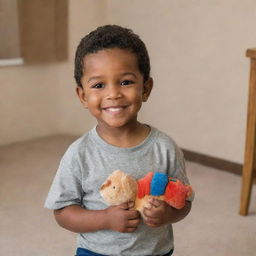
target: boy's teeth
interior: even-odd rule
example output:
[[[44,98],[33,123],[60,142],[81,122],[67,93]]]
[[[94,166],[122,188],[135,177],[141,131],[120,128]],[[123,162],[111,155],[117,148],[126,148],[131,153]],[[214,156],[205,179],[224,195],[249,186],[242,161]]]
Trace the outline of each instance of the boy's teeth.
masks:
[[[109,111],[113,112],[117,112],[123,109],[120,107],[117,108],[108,108]]]

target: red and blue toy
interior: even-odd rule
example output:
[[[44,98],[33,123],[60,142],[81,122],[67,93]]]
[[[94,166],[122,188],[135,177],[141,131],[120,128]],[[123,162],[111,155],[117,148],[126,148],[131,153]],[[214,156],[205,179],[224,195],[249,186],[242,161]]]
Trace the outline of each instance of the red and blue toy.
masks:
[[[175,178],[170,177],[169,178],[167,174],[158,172],[150,172],[144,177],[138,180],[136,180],[131,176],[119,170],[113,172],[103,184],[101,187],[100,192],[105,201],[112,205],[117,205],[126,202],[131,201],[135,201],[135,208],[142,213],[144,207],[148,207],[148,200],[151,198],[155,198],[159,200],[163,200],[170,205],[176,209],[180,209],[184,207],[186,199],[192,196],[193,192],[192,187],[183,183],[179,180]]]
[[[168,177],[168,174],[158,172],[154,173],[150,171],[146,176],[142,178],[137,181],[138,187],[137,195],[138,201],[141,200],[145,201],[145,198],[149,198],[151,197],[156,198],[160,200],[163,200],[173,207],[177,209],[181,209],[185,206],[185,202],[188,197],[192,196],[192,186],[183,184],[179,179]],[[142,203],[137,202],[138,206]]]

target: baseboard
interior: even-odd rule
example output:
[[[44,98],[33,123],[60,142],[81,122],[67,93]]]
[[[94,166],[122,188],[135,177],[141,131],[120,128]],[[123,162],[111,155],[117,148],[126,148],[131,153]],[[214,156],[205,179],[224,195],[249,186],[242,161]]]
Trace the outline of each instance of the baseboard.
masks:
[[[242,173],[242,164],[237,163],[229,161],[214,157],[199,153],[185,149],[182,149],[183,152],[186,160],[194,162],[207,166],[232,173],[237,175],[241,175]]]

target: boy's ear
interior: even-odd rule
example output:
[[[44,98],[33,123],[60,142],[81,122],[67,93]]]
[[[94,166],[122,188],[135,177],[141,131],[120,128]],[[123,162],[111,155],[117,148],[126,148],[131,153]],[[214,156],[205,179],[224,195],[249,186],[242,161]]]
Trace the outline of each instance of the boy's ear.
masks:
[[[144,83],[143,87],[143,91],[142,98],[143,102],[146,102],[150,95],[151,91],[153,87],[153,80],[151,77]]]
[[[76,88],[76,92],[79,99],[82,104],[85,108],[88,108],[87,102],[84,90],[82,87],[78,86]]]

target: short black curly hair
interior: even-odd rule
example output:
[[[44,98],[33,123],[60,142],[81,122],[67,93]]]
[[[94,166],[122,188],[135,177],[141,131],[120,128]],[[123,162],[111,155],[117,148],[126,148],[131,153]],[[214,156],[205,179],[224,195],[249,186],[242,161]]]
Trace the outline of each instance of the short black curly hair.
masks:
[[[126,28],[116,25],[105,25],[98,28],[82,38],[77,48],[75,56],[75,64],[74,75],[76,82],[79,87],[82,87],[81,80],[83,73],[83,69],[84,67],[83,63],[84,57],[88,54],[95,53],[101,50],[105,49],[114,48],[125,49],[129,50],[137,56],[139,71],[143,74],[144,82],[148,80],[150,75],[150,61],[148,53],[145,45],[143,41],[130,29]]]

